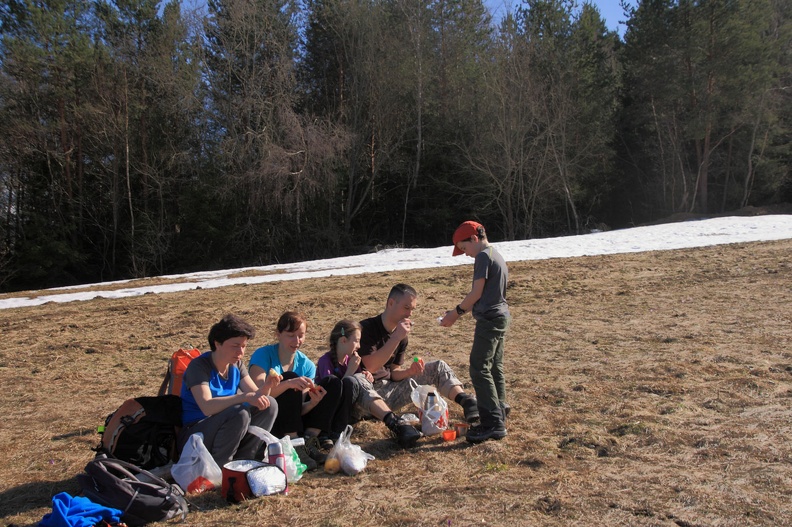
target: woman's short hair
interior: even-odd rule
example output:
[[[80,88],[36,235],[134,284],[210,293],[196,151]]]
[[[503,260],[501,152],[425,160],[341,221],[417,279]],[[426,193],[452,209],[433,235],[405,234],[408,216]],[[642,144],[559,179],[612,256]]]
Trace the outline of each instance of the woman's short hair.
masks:
[[[216,342],[223,343],[228,339],[243,336],[249,339],[254,339],[256,333],[255,328],[239,317],[233,314],[227,314],[218,322],[212,326],[209,332],[208,337],[209,344],[212,351],[216,351]]]

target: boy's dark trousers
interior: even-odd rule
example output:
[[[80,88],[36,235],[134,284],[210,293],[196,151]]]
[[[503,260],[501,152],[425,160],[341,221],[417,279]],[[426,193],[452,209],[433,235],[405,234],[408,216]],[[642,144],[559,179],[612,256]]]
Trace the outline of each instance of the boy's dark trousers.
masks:
[[[503,361],[505,335],[510,321],[509,317],[503,316],[490,320],[477,320],[475,328],[473,343],[470,356],[470,374],[476,395],[480,414],[481,424],[486,427],[504,427],[504,417],[502,408],[505,403],[506,388]]]

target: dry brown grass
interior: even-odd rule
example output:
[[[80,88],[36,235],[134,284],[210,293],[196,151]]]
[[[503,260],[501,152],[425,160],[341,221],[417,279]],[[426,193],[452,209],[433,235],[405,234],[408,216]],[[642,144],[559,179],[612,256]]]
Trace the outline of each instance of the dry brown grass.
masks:
[[[401,526],[542,525],[729,526],[792,525],[789,514],[792,485],[792,263],[792,240],[679,251],[512,263],[509,297],[514,319],[507,341],[508,388],[513,409],[507,440],[472,446],[429,438],[408,452],[396,448],[381,423],[363,422],[352,438],[376,458],[359,477],[311,473],[292,487],[291,494],[227,506],[216,491],[193,499],[203,510],[188,515],[189,525]],[[268,342],[276,319],[285,309],[301,309],[310,319],[306,352],[315,359],[324,351],[326,334],[340,317],[366,317],[379,311],[390,286],[397,281],[411,282],[420,292],[411,352],[448,361],[464,380],[473,323],[468,317],[449,330],[438,327],[434,318],[459,301],[469,286],[471,266],[275,283],[110,300],[102,299],[0,311],[0,330],[5,344],[0,352],[0,516],[4,525],[35,525],[51,508],[51,496],[62,491],[78,493],[74,477],[92,456],[96,426],[127,397],[156,393],[169,353],[186,343],[203,347],[209,326],[227,312],[237,312],[260,328],[255,346]]]

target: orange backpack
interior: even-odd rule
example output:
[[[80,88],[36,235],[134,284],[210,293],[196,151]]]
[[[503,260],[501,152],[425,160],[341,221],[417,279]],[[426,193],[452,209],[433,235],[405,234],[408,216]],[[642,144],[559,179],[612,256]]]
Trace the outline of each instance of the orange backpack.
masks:
[[[202,352],[196,348],[190,349],[185,349],[181,348],[173,353],[168,363],[168,367],[159,391],[159,395],[170,394],[180,396],[183,377],[185,370],[191,361],[199,356]]]

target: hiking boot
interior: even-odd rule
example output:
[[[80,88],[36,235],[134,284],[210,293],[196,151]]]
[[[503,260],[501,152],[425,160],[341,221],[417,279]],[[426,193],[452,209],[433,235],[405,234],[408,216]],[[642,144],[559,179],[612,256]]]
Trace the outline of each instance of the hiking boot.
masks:
[[[318,465],[316,461],[310,456],[307,450],[305,445],[300,445],[294,446],[294,448],[299,457],[301,463],[305,465],[307,471],[313,471],[317,469]]]
[[[505,438],[507,434],[507,430],[503,424],[491,426],[487,426],[479,424],[470,428],[467,433],[466,440],[471,443],[480,443],[490,439],[499,440]]]
[[[305,447],[306,451],[311,458],[318,464],[323,464],[327,458],[327,454],[323,452],[319,440],[317,436],[305,437]]]
[[[472,424],[480,420],[480,416],[477,404],[477,399],[472,396],[467,396],[462,400],[460,404],[463,409],[465,421],[470,424]]]
[[[395,434],[398,444],[403,448],[410,448],[414,446],[418,440],[422,437],[422,433],[416,429],[413,425],[408,424],[398,417],[391,411],[385,418],[384,421],[386,425]]]

